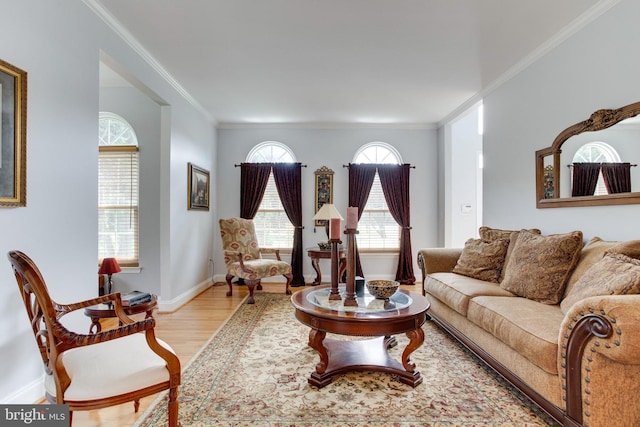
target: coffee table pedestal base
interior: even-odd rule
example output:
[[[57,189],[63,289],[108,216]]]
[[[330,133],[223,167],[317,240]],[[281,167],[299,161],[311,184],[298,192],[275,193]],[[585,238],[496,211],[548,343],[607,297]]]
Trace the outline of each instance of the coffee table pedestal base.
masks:
[[[309,384],[321,388],[331,383],[334,376],[352,371],[373,371],[390,373],[397,376],[402,383],[415,387],[424,381],[422,375],[414,369],[409,371],[399,362],[393,359],[386,350],[397,345],[396,339],[392,336],[353,341],[346,341],[330,339],[323,340],[326,334],[318,330],[312,330],[309,337],[309,345],[319,353],[321,361],[316,365],[316,371],[312,373],[308,380]],[[403,354],[403,359],[410,369],[413,365],[409,360],[409,354],[420,345],[409,345]]]

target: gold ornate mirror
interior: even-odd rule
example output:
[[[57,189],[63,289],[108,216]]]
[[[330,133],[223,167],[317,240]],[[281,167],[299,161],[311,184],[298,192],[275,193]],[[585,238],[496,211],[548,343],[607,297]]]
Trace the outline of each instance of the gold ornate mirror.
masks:
[[[607,144],[614,146],[616,153],[620,153],[622,162],[637,163],[640,159],[640,122],[630,119],[640,115],[640,101],[617,109],[602,109],[595,112],[586,120],[569,127],[561,132],[554,140],[552,146],[536,151],[536,208],[547,208],[581,206],[590,206],[636,204],[640,203],[640,192],[633,192],[640,187],[640,171],[633,171],[637,178],[631,177],[631,192],[625,192],[621,193],[572,197],[569,189],[571,173],[569,168],[573,167],[573,160],[577,145],[587,141],[598,141],[607,140]],[[571,147],[570,158],[562,156],[562,146],[566,143],[565,147]],[[567,171],[566,177],[561,173],[561,169]],[[629,124],[632,120],[636,123]]]

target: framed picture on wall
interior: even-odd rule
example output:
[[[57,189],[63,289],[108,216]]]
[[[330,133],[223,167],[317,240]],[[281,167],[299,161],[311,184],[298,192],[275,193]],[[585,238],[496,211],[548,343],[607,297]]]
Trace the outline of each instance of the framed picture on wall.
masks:
[[[323,166],[314,172],[315,176],[315,212],[316,214],[325,203],[333,204],[333,179],[334,171],[324,166]],[[315,220],[315,226],[325,226],[327,220]]]
[[[188,210],[209,210],[210,182],[210,172],[191,163],[188,163]]]
[[[0,198],[0,207],[26,207],[26,135],[27,73],[20,69],[0,59]]]

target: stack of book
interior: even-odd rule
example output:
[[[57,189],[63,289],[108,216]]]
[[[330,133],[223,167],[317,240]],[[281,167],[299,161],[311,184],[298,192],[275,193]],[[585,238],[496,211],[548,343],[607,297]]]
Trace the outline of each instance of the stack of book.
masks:
[[[151,299],[151,294],[146,292],[138,291],[132,291],[130,292],[121,294],[122,306],[125,307],[133,306],[139,304],[150,301]]]

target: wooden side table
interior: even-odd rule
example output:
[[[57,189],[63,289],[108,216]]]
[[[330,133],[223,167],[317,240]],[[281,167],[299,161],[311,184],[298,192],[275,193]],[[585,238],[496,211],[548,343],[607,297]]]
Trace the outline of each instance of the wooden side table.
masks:
[[[87,316],[91,318],[92,323],[89,330],[90,333],[96,333],[101,332],[102,328],[101,327],[100,319],[117,317],[113,304],[98,304],[96,305],[85,308],[84,313]],[[153,311],[157,306],[157,296],[152,294],[151,296],[151,300],[128,307],[123,307],[124,311],[127,315],[133,315],[142,313],[146,313],[145,318],[151,317]]]
[[[322,275],[321,271],[319,267],[319,259],[331,259],[331,249],[307,248],[308,255],[311,259],[312,266],[316,272],[316,277],[312,284],[314,286],[322,284]],[[341,278],[346,269],[346,253],[344,249],[338,249],[339,265],[339,272],[338,277]]]

